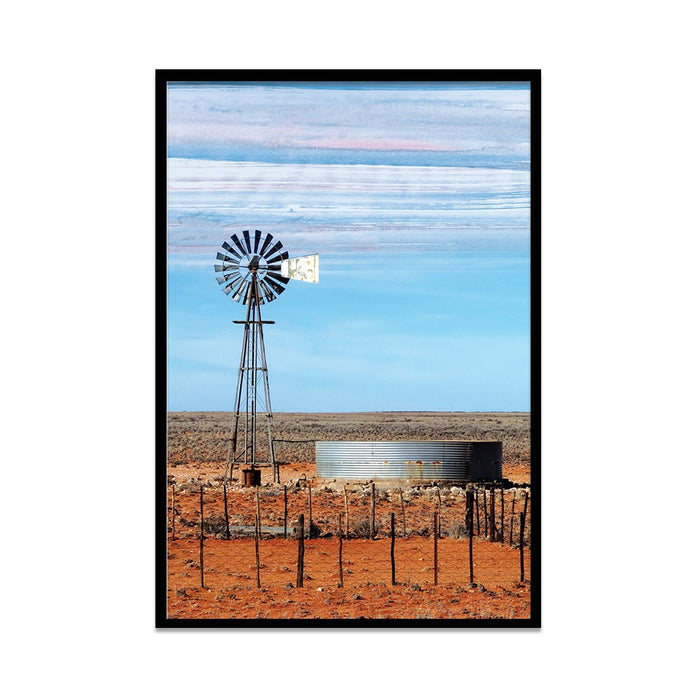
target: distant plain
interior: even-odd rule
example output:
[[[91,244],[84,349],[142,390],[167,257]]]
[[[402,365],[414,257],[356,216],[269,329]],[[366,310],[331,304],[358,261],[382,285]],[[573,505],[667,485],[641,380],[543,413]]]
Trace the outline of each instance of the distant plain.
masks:
[[[315,440],[346,440],[369,441],[394,440],[498,440],[503,442],[504,476],[518,482],[530,481],[530,414],[525,412],[516,413],[430,412],[368,412],[364,413],[275,413],[273,419],[276,459],[282,463],[313,463],[315,459]],[[227,455],[227,442],[230,437],[233,414],[229,412],[173,412],[168,414],[168,463],[170,468],[193,463],[224,463]],[[266,424],[265,418],[259,418],[259,423]]]

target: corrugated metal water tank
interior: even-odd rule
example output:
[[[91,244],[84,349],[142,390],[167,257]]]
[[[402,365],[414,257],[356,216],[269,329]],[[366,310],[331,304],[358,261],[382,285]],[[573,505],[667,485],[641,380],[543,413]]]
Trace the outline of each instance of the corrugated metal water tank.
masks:
[[[498,441],[454,441],[316,441],[316,473],[318,478],[349,480],[386,480],[439,481],[466,481],[498,479],[502,478],[502,442]]]

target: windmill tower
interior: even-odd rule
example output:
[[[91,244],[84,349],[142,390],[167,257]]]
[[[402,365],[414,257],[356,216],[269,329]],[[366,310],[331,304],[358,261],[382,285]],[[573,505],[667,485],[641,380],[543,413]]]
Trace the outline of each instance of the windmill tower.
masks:
[[[285,289],[290,279],[318,283],[319,277],[318,254],[293,258],[283,249],[283,245],[267,232],[264,237],[260,230],[243,230],[241,236],[235,234],[230,237],[231,243],[224,241],[216,257],[215,271],[222,274],[216,278],[223,291],[246,308],[245,320],[233,321],[244,326],[236,392],[234,415],[229,442],[225,478],[232,478],[234,469],[240,467],[243,472],[243,484],[258,485],[261,479],[260,467],[272,467],[273,482],[279,483],[279,469],[275,458],[268,374],[264,342],[263,325],[275,322],[262,320],[260,307],[275,300]],[[266,433],[262,440],[260,432]]]

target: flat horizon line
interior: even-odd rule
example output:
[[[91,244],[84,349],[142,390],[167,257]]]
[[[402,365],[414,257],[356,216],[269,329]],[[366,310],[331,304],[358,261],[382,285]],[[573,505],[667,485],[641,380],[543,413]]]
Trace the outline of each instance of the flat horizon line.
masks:
[[[459,411],[455,410],[378,410],[344,411],[340,410],[330,411],[273,411],[271,415],[288,414],[336,414],[340,413],[355,414],[398,413],[443,413],[463,414],[496,413],[511,414],[515,413],[530,414],[531,410],[484,410]],[[167,413],[236,413],[232,410],[210,409],[180,409],[176,410],[168,410]]]

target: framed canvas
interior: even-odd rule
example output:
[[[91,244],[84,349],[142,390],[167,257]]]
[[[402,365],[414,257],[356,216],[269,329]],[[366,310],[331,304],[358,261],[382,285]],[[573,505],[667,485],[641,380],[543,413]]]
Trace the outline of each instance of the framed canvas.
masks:
[[[157,442],[156,475],[156,627],[540,627],[540,567],[540,72],[536,70],[368,71],[287,71],[157,70],[156,75],[156,187]]]

